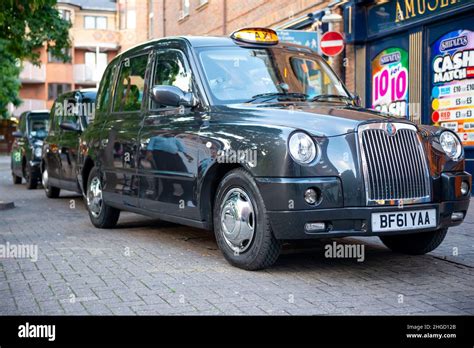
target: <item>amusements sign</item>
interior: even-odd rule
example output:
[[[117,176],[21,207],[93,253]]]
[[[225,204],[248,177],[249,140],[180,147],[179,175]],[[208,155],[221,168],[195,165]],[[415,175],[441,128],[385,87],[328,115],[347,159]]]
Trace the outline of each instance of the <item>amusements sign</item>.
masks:
[[[375,57],[372,61],[372,108],[376,110],[396,116],[407,117],[408,113],[408,54],[406,50],[399,48],[390,48],[383,51]]]
[[[432,88],[431,99],[431,117],[434,124],[448,128],[456,132],[465,146],[474,146],[474,32],[467,30],[458,30],[447,33],[434,43],[431,48],[431,84]]]

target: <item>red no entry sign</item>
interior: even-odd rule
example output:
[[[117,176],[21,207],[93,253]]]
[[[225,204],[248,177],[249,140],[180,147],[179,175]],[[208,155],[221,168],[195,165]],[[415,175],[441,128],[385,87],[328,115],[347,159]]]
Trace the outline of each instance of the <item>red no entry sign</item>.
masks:
[[[320,46],[322,53],[328,56],[337,56],[343,51],[344,47],[344,38],[342,34],[334,31],[330,31],[323,34],[320,40]]]

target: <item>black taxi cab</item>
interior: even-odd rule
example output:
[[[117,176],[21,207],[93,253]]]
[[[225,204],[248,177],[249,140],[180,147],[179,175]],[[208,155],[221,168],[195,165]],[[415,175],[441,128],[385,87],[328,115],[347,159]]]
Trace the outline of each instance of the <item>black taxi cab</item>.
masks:
[[[86,150],[81,153],[80,183],[84,186],[90,219],[97,228],[111,228],[116,225],[121,211],[129,211],[199,228],[213,230],[220,250],[231,264],[247,270],[255,270],[269,267],[277,260],[283,241],[326,237],[377,236],[393,251],[411,254],[424,254],[436,248],[443,240],[449,227],[462,223],[468,208],[471,189],[471,176],[464,171],[464,152],[457,135],[450,130],[414,124],[408,120],[362,108],[323,59],[306,47],[279,42],[276,33],[269,29],[250,29],[238,30],[229,37],[175,37],[149,41],[120,54],[108,65],[99,87],[94,121],[83,134]]]
[[[42,185],[48,198],[55,198],[59,197],[61,189],[78,193],[82,193],[82,187],[78,181],[78,155],[81,150],[81,135],[93,118],[97,90],[92,88],[69,91],[61,95],[55,100],[50,113],[49,120],[50,125],[47,137],[44,139],[40,169]]]
[[[24,178],[28,189],[36,189],[40,179],[40,164],[42,153],[43,140],[48,135],[49,115],[49,110],[30,110],[22,113],[19,118],[18,130],[12,133],[15,139],[12,145],[11,158],[11,168],[13,183],[17,185],[21,184]]]

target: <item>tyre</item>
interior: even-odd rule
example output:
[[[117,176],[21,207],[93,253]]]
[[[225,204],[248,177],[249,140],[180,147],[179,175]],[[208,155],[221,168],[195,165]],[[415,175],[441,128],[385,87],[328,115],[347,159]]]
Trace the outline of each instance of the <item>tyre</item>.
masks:
[[[12,172],[12,176],[13,184],[18,185],[22,183],[22,178],[16,175]]]
[[[37,188],[38,180],[36,176],[32,174],[31,166],[30,166],[27,164],[24,169],[24,176],[26,183],[26,188],[30,190],[32,189],[36,189]]]
[[[263,200],[252,176],[243,169],[236,169],[231,171],[223,178],[218,187],[213,212],[214,231],[217,243],[224,256],[229,263],[237,267],[248,270],[257,270],[269,267],[275,263],[281,251],[281,244],[273,235]]]
[[[412,255],[420,255],[425,254],[434,250],[442,243],[446,235],[448,229],[444,228],[435,231],[412,234],[380,237],[381,241],[390,249],[395,252]]]
[[[44,170],[42,174],[42,185],[48,198],[58,198],[60,194],[60,188],[56,187],[50,185],[49,181],[49,177],[48,168],[45,166]]]
[[[120,214],[120,210],[109,206],[104,202],[102,195],[103,191],[102,177],[100,172],[97,167],[93,167],[89,175],[86,190],[86,204],[89,214],[90,219],[93,225],[98,228],[112,228],[116,226]]]

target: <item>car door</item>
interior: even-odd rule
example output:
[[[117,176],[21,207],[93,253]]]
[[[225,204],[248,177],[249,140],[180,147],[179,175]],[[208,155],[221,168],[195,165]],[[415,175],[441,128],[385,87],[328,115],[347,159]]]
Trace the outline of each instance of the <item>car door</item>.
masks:
[[[61,134],[60,124],[62,117],[61,118],[62,110],[62,96],[55,101],[50,113],[50,127],[48,135],[45,139],[43,151],[43,160],[44,158],[43,170],[47,170],[48,180],[51,185],[56,187],[60,187],[61,165],[61,160],[59,150]]]
[[[148,109],[143,122],[139,137],[138,172],[140,180],[139,200],[141,208],[151,212],[189,218],[199,218],[198,207],[195,196],[198,164],[199,138],[198,134],[201,124],[201,115],[195,108],[171,107],[157,104],[150,98],[147,104]],[[190,68],[185,53],[179,49],[159,49],[155,55],[153,71],[151,75],[150,88],[157,85],[166,85],[179,87],[183,92],[192,92],[193,90]]]
[[[79,191],[77,180],[77,164],[79,143],[79,132],[61,129],[60,149],[61,171],[61,186],[68,190]],[[77,112],[80,112],[81,108],[79,108],[82,102],[82,97],[80,92],[74,92],[69,94],[68,94],[64,101],[66,108],[67,114],[63,117],[62,122],[69,122],[77,125],[78,129],[81,129],[80,114]]]
[[[137,197],[138,185],[136,177],[136,156],[138,136],[142,119],[142,103],[146,94],[145,77],[147,70],[150,51],[143,51],[132,56],[123,57],[120,63],[114,94],[111,111],[101,131],[101,137],[102,169],[105,175],[104,192],[104,199],[113,204],[137,207]]]

